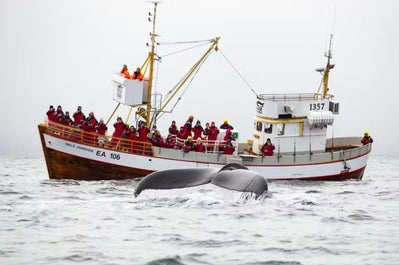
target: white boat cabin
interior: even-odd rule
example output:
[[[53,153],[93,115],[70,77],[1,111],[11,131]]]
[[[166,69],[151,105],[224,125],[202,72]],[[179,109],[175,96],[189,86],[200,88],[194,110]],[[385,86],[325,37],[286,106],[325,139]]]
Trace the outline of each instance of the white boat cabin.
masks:
[[[339,107],[339,103],[335,102],[332,95],[328,95],[322,98],[316,94],[307,93],[305,94],[263,94],[259,95],[256,103],[256,115],[254,121],[254,127],[252,145],[253,152],[261,154],[261,149],[267,138],[270,138],[275,147],[275,153],[323,152],[325,151],[327,140],[327,127],[333,124],[334,118],[334,114],[338,114]]]
[[[122,75],[118,74],[114,74],[112,77],[113,95],[113,99],[125,105],[131,106],[132,105],[137,105],[146,104],[148,100],[148,79],[145,79],[142,81],[135,79],[125,79]]]

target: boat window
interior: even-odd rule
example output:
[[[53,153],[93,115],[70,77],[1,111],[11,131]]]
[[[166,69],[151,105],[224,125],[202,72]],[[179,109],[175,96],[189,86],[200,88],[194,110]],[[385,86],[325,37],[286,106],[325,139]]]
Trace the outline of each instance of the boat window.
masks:
[[[262,123],[258,121],[256,123],[256,130],[260,132],[262,131]]]
[[[265,123],[264,130],[265,133],[271,134],[272,132],[273,124],[269,123]]]
[[[285,124],[284,123],[280,123],[278,124],[277,125],[277,134],[280,135],[284,135]]]

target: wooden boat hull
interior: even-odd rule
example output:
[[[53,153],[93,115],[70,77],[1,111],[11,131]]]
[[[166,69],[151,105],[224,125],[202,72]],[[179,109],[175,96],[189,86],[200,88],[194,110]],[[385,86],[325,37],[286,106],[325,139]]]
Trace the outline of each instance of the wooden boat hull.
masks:
[[[91,159],[84,156],[79,156],[73,153],[65,152],[56,148],[51,148],[52,140],[46,139],[49,135],[45,134],[46,127],[39,125],[39,131],[49,176],[52,179],[64,179],[87,180],[118,180],[139,178],[143,177],[152,172],[148,170],[142,170],[138,168],[133,169],[128,167]],[[76,146],[74,142],[67,146]],[[64,144],[68,144],[67,140]],[[90,150],[88,149],[82,149],[83,150]]]
[[[50,178],[55,179],[64,179],[87,180],[118,180],[140,178],[145,176],[152,171],[142,170],[136,168],[134,169],[122,166],[115,165],[75,156],[55,150],[47,149],[47,155],[48,159],[47,166]]]

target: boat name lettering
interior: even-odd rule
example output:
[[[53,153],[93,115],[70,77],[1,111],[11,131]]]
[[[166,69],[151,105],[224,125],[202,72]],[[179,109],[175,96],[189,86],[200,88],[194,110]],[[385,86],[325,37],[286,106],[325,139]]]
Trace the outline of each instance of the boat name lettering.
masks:
[[[114,159],[119,160],[120,159],[120,155],[119,154],[111,153],[110,156],[113,160]]]
[[[310,104],[310,110],[324,110],[325,104],[326,103],[314,103]]]
[[[73,144],[66,142],[65,145],[69,147],[75,148],[75,144]]]
[[[99,156],[106,157],[106,153],[103,151],[97,150],[96,155]]]
[[[94,152],[94,150],[83,146],[79,146],[79,145],[75,148],[90,152]]]
[[[111,152],[109,156],[111,159],[120,160],[120,155],[118,154],[112,153]],[[104,151],[97,150],[96,155],[99,156],[103,157],[107,157],[106,152]]]
[[[94,151],[93,149],[83,146],[72,144],[74,143],[65,142],[65,144],[67,147],[74,148],[89,152],[93,153]],[[98,151],[97,152],[98,154]]]

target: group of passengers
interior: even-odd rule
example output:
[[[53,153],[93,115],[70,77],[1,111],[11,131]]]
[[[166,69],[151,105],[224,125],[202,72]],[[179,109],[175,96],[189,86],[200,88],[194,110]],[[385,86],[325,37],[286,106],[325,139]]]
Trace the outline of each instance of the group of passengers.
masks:
[[[100,135],[105,136],[107,129],[107,127],[102,118],[98,121],[95,117],[93,112],[90,112],[87,118],[82,111],[82,107],[78,106],[72,117],[70,117],[69,111],[63,112],[62,108],[59,104],[56,110],[51,104],[49,109],[46,113],[49,121],[60,124],[77,128],[87,132],[96,133]]]
[[[191,151],[202,152],[213,152],[215,149],[229,155],[234,153],[235,149],[232,143],[235,139],[232,133],[233,128],[226,119],[223,124],[218,128],[213,121],[211,123],[207,122],[204,129],[198,119],[193,127],[194,116],[190,115],[184,125],[178,129],[175,121],[172,122],[168,130],[169,133],[166,142],[169,142],[168,147],[171,148],[181,149],[187,152]],[[226,129],[226,134],[222,142],[217,145],[215,144],[219,133],[219,129]],[[204,141],[206,142],[206,146],[204,145]]]
[[[185,124],[178,129],[175,121],[172,122],[168,130],[168,134],[166,138],[162,137],[162,135],[155,124],[150,131],[150,129],[146,127],[146,123],[144,121],[140,121],[137,129],[133,125],[131,126],[123,122],[120,117],[117,118],[117,122],[113,125],[115,130],[112,136],[111,145],[115,145],[120,138],[141,142],[149,142],[154,146],[175,149],[180,149],[186,152],[194,151],[199,152],[211,152],[215,150],[222,152],[225,154],[234,154],[235,148],[232,143],[235,139],[232,133],[233,126],[229,125],[227,120],[219,127],[222,129],[226,129],[226,134],[223,141],[218,145],[215,145],[219,132],[219,128],[215,126],[215,122],[206,123],[205,128],[203,128],[199,119],[193,127],[194,118],[191,114]]]
[[[232,142],[236,140],[232,133],[233,128],[226,119],[218,129],[214,121],[205,123],[205,129],[198,119],[193,127],[194,116],[190,115],[185,123],[179,128],[173,120],[168,130],[168,135],[165,139],[155,125],[150,129],[146,127],[146,123],[143,121],[138,122],[138,128],[123,122],[122,117],[117,117],[117,121],[113,124],[114,130],[110,143],[110,147],[124,146],[128,146],[126,139],[138,142],[149,142],[154,146],[176,149],[180,149],[186,152],[194,151],[199,152],[211,152],[215,151],[230,155],[234,153],[235,149]],[[107,127],[102,118],[98,122],[92,111],[87,117],[82,111],[82,107],[78,106],[76,110],[71,117],[68,110],[64,113],[60,105],[55,109],[51,104],[46,114],[49,121],[82,130],[91,133],[84,136],[86,141],[91,142],[95,141],[94,133],[104,137],[98,139],[104,144]],[[218,145],[216,142],[219,132],[219,128],[227,130],[223,140]]]
[[[127,79],[136,79],[142,81],[144,80],[144,76],[142,72],[141,71],[140,67],[138,67],[137,66],[136,71],[135,70],[131,76],[130,73],[126,64],[125,64],[120,72],[121,75]]]

